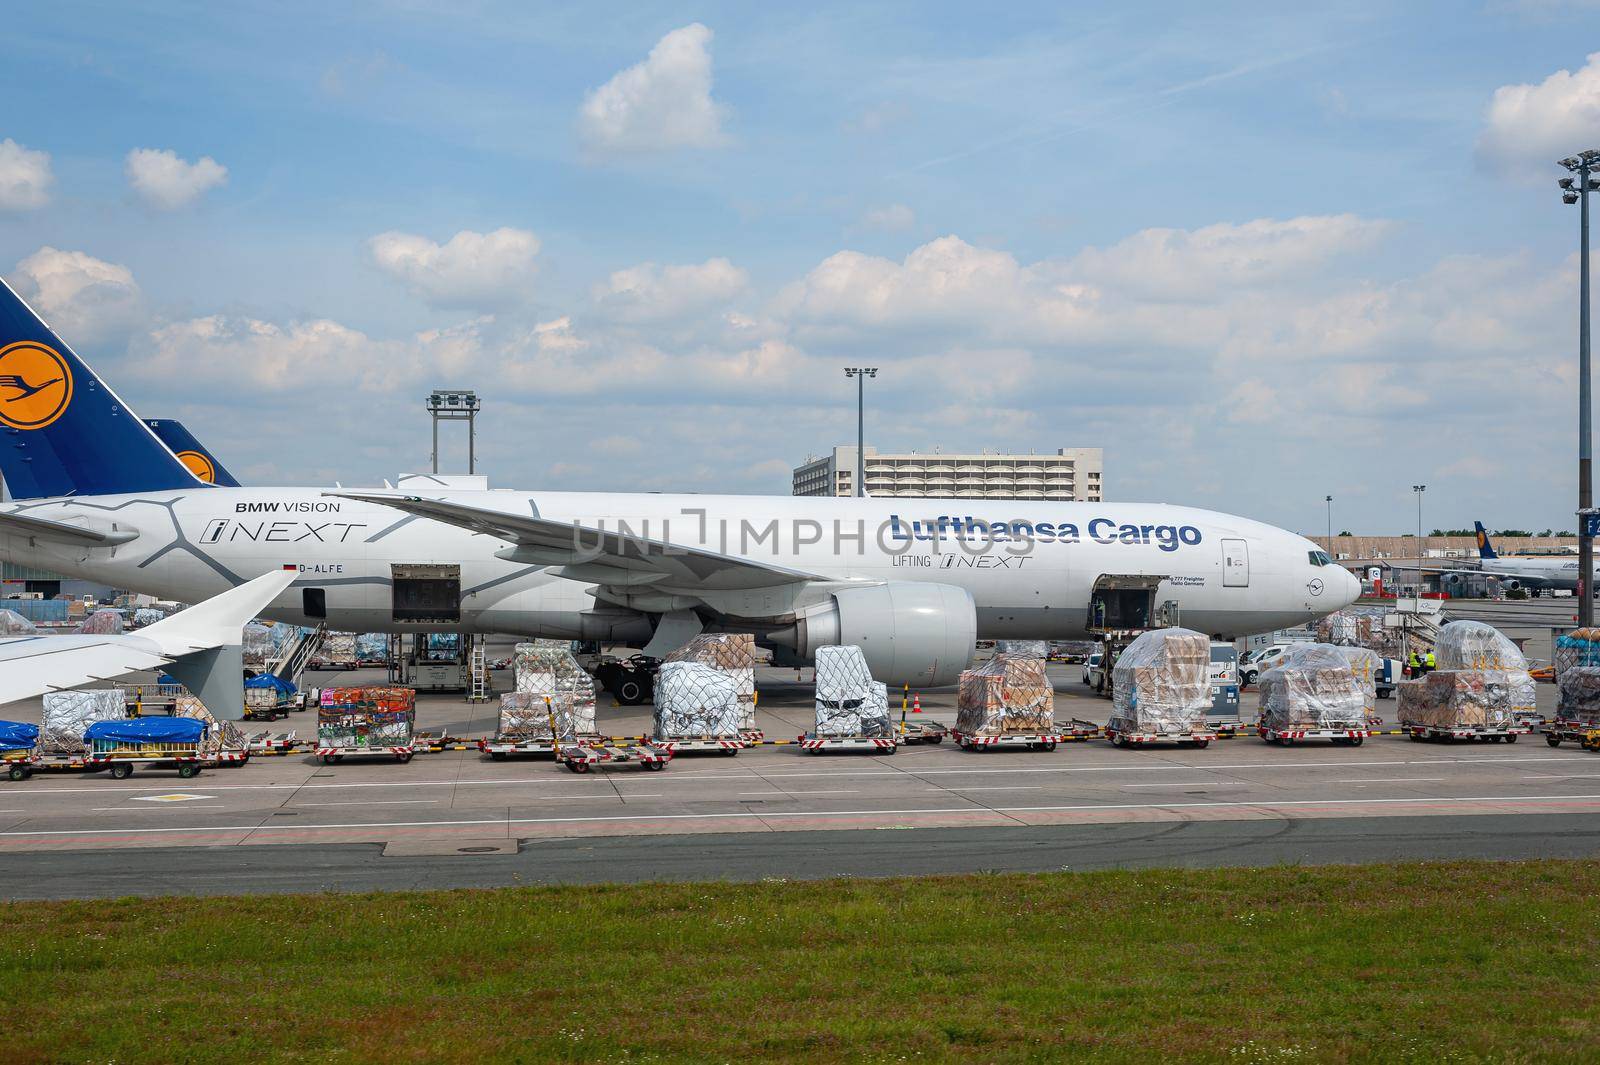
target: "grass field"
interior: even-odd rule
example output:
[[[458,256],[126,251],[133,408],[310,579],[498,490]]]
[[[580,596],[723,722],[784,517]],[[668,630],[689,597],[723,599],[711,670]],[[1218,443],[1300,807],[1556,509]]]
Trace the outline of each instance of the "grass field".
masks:
[[[824,1060],[1044,1061],[1079,1055],[1105,1060],[1600,1060],[1600,861],[963,876],[883,881],[550,888],[296,897],[0,904],[0,1021],[6,1062],[78,1059],[129,1061]]]

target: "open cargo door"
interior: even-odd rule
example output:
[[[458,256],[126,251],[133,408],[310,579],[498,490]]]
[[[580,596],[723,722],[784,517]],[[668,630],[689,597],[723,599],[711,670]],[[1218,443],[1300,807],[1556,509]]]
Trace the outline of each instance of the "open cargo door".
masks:
[[[1102,575],[1096,579],[1091,594],[1087,627],[1091,633],[1142,631],[1165,624],[1158,617],[1156,593],[1166,575]]]

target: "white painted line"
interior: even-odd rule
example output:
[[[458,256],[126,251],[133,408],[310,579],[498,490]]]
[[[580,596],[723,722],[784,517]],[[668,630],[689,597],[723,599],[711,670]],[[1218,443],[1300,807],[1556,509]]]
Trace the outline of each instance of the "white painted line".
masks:
[[[1333,781],[1333,783],[1353,783],[1357,784],[1380,783],[1438,782],[1442,782],[1448,778],[1352,778]]]
[[[284,807],[288,809],[295,809],[301,807],[328,807],[358,805],[385,805],[396,804],[401,805],[434,804],[441,800],[420,800],[409,799],[405,800],[341,801],[332,802],[298,803]]]
[[[859,790],[822,790],[792,791],[784,789],[774,789],[776,790],[740,792],[741,796],[799,796],[859,794]]]
[[[1196,787],[1239,786],[1250,786],[1249,782],[1209,781],[1199,781],[1197,782],[1171,782],[1122,784],[1118,786],[1125,788],[1156,788],[1171,787],[1175,788]]]
[[[1561,805],[1578,801],[1600,801],[1600,794],[1573,795],[1510,795],[1451,797],[1365,798],[1317,800],[1280,800],[1126,804],[1092,804],[1010,807],[845,810],[841,811],[744,811],[716,813],[581,816],[577,817],[493,819],[291,825],[283,824],[75,830],[0,831],[0,838],[21,838],[218,832],[302,832],[357,829],[469,827],[483,825],[527,825],[602,822],[633,822],[642,823],[708,820],[770,820],[780,818],[828,818],[848,816],[896,817],[952,814],[1074,812],[1204,809],[1266,809],[1376,805],[1431,805],[1435,804],[1548,802]]]
[[[954,793],[997,791],[1032,790],[1043,790],[1043,786],[974,786],[972,787],[944,787],[924,789],[929,792]]]
[[[1519,779],[1528,780],[1560,780],[1593,779],[1600,778],[1600,774],[1563,774],[1559,775],[1526,775]]]

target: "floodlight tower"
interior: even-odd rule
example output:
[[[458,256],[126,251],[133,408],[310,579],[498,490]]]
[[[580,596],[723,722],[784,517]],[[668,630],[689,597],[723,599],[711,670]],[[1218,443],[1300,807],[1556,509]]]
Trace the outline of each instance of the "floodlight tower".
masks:
[[[858,447],[855,477],[854,494],[857,498],[866,496],[864,482],[864,382],[866,378],[876,376],[878,367],[850,367],[845,369],[847,378],[855,378],[858,383]]]
[[[432,473],[439,474],[439,425],[441,421],[454,421],[465,420],[468,424],[468,474],[475,474],[475,418],[480,408],[480,401],[473,390],[433,390],[425,404],[432,418]]]
[[[1590,278],[1589,249],[1589,192],[1600,188],[1600,181],[1590,176],[1600,165],[1600,150],[1587,150],[1562,160],[1558,163],[1573,175],[1558,180],[1564,204],[1580,203],[1579,416],[1579,482],[1578,527],[1579,541],[1578,626],[1586,629],[1594,624],[1593,592],[1593,519],[1591,435]]]

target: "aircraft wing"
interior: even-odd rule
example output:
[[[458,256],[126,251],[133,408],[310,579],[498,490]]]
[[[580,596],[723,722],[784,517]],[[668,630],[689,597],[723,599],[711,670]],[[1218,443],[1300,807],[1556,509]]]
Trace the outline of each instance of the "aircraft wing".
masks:
[[[0,513],[0,534],[7,534],[77,547],[107,547],[129,542],[139,535],[137,530],[113,528],[104,531],[66,523],[57,522],[18,513]]]
[[[242,674],[239,651],[243,627],[298,577],[294,570],[279,570],[257,578],[135,633],[111,635],[40,635],[0,639],[0,704],[122,676],[130,672],[166,668],[191,689],[217,717],[241,718],[243,711]]]
[[[470,506],[446,500],[382,492],[340,492],[327,495],[390,506],[401,511],[514,543],[514,549],[497,553],[500,558],[550,567],[568,578],[621,587],[649,586],[695,590],[733,590],[770,587],[826,579],[814,574],[707,550],[677,545],[668,541],[539,517]]]

